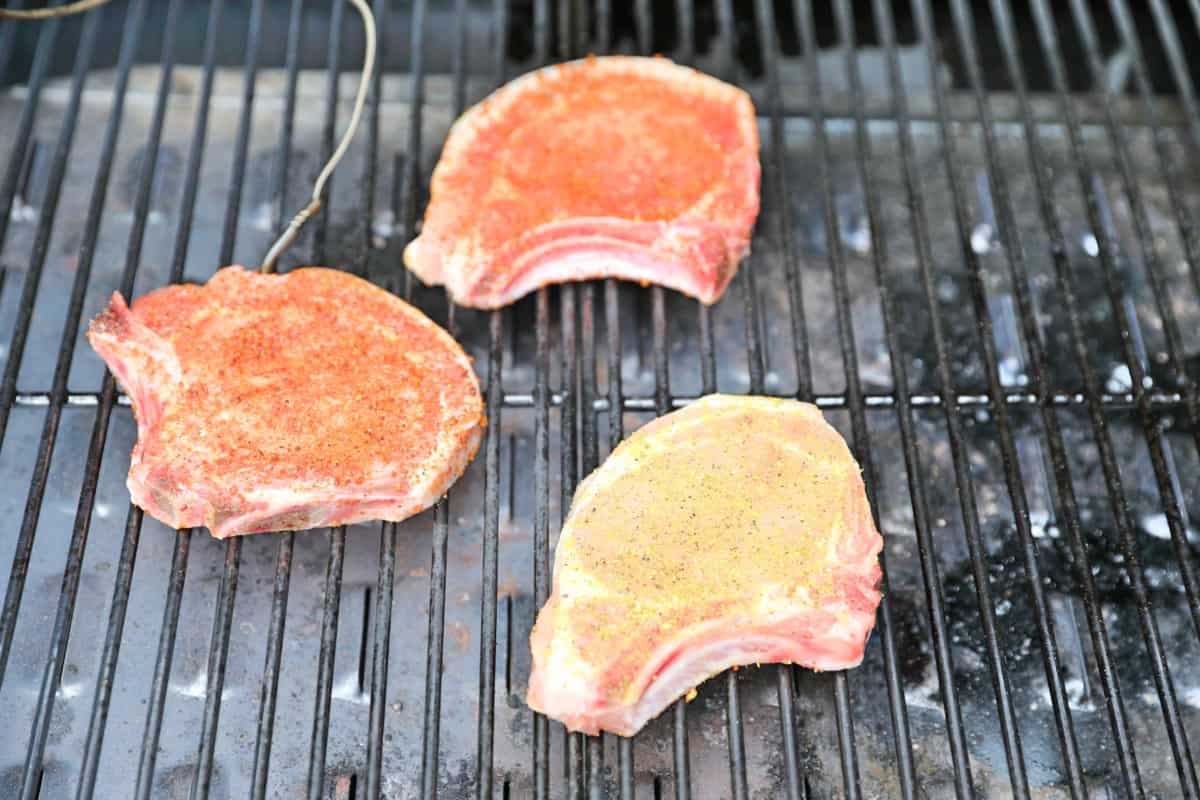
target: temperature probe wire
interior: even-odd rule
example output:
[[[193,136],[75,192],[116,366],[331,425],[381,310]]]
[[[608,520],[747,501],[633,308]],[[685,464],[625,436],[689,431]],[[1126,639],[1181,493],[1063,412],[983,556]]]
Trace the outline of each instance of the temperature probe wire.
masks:
[[[373,13],[365,0],[348,0],[360,14],[364,26],[365,42],[364,62],[349,124],[339,143],[315,180],[310,202],[296,214],[265,255],[260,270],[263,274],[275,272],[278,259],[294,242],[304,224],[322,208],[325,185],[348,149],[360,122],[376,61],[376,27]],[[111,0],[79,0],[65,5],[36,9],[0,9],[0,19],[29,20],[41,20],[68,16],[85,12],[104,5]]]

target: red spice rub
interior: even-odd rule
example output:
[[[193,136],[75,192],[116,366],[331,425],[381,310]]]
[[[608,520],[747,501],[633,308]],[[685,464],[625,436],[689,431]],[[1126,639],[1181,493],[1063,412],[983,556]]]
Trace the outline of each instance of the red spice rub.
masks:
[[[304,528],[374,518],[399,520],[429,506],[462,471],[477,448],[484,417],[478,384],[466,355],[448,335],[418,311],[383,290],[344,272],[320,268],[301,269],[282,276],[266,276],[229,266],[204,286],[171,286],[149,293],[127,308],[120,295],[93,323],[88,338],[134,399],[140,436],[132,457],[129,484],[135,502],[160,519],[177,527],[208,525],[218,537],[263,530]]]
[[[445,284],[459,304],[497,308],[546,283],[610,276],[660,283],[710,303],[719,298],[748,249],[750,232],[759,209],[758,135],[752,102],[742,90],[662,58],[604,57],[549,67],[512,82],[466,113],[453,127],[434,175],[423,233],[405,252],[405,262],[424,282]]]

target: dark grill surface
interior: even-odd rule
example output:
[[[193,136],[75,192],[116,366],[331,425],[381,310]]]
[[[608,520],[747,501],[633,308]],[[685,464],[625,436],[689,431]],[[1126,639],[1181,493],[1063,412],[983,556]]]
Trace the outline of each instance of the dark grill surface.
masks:
[[[60,23],[0,23],[0,274],[0,564],[8,565],[0,631],[0,797],[640,797],[645,798],[1196,797],[1200,717],[1200,536],[1189,519],[1200,512],[1200,275],[1197,74],[1200,5],[1151,0],[907,3],[701,2],[376,3],[383,57],[361,132],[334,180],[331,200],[282,265],[321,263],[359,272],[413,300],[464,342],[484,378],[490,423],[485,448],[438,507],[408,522],[215,542],[205,531],[170,531],[129,504],[123,480],[135,434],[130,408],[81,335],[113,290],[136,295],[171,281],[202,281],[227,262],[255,264],[304,195],[347,116],[363,42],[356,16],[339,0],[243,3],[129,0]],[[861,669],[835,675],[764,664],[712,679],[632,740],[570,736],[524,707],[530,625],[548,590],[553,541],[574,486],[627,431],[712,390],[792,396],[819,403],[856,451],[885,537],[885,599]],[[750,256],[723,301],[710,310],[673,293],[610,282],[550,289],[495,314],[448,307],[443,293],[418,287],[401,266],[446,129],[463,108],[520,71],[586,52],[657,51],[748,87],[756,97],[763,137],[763,210]]]

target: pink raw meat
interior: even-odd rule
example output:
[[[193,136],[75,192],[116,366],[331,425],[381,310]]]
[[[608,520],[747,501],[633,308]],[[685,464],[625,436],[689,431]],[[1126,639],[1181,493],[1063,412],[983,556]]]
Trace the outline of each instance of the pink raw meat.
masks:
[[[232,266],[219,271],[205,286],[177,285],[155,290],[128,307],[119,293],[91,325],[87,338],[131,397],[139,429],[127,482],[134,503],[172,528],[207,526],[217,538],[248,533],[339,525],[370,519],[401,520],[431,506],[464,470],[477,449],[485,422],[477,379],[465,354],[446,332],[404,301],[346,272],[320,268],[299,269],[284,275],[263,275]]]
[[[789,400],[712,395],[640,428],[579,486],[557,545],[552,595],[539,614],[531,636],[533,666],[527,700],[531,707],[580,732],[633,735],[650,719],[705,679],[736,665],[782,661],[827,671],[859,665],[880,602],[878,556],[883,542],[873,523],[859,469],[840,435],[824,421],[817,407]]]
[[[495,309],[549,283],[611,277],[664,285],[712,304],[721,296],[749,248],[751,230],[759,210],[759,141],[753,104],[745,92],[699,72],[660,58],[614,56],[586,59],[542,69],[513,81],[464,114],[453,126],[432,178],[431,197],[421,235],[406,248],[403,261],[424,283],[445,285],[457,304]]]

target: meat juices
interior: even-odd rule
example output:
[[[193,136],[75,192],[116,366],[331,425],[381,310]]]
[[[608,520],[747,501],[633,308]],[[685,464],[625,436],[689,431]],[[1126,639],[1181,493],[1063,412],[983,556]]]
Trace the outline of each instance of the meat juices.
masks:
[[[217,538],[249,533],[338,525],[373,519],[399,521],[432,505],[461,474],[477,450],[485,422],[478,383],[467,356],[445,331],[397,297],[343,271],[306,267],[277,277],[227,266],[204,286],[174,285],[151,292],[128,307],[119,293],[91,325],[87,337],[132,399],[139,431],[127,482],[134,503],[172,528],[207,526]]]
[[[744,91],[665,59],[615,56],[587,59],[544,68],[513,81],[465,113],[452,128],[432,178],[431,195],[421,235],[404,250],[404,262],[424,283],[445,285],[457,304],[497,309],[546,284],[609,277],[660,284],[710,303],[718,301],[749,249],[750,233],[759,210],[759,140],[753,104]]]
[[[557,546],[551,597],[540,612],[531,635],[533,665],[527,701],[532,708],[589,735],[604,731],[629,736],[700,682],[734,665],[783,661],[826,671],[859,665],[880,599],[878,555],[883,543],[873,523],[859,468],[841,437],[814,406],[789,400],[713,395],[646,425],[621,444],[578,488]]]

